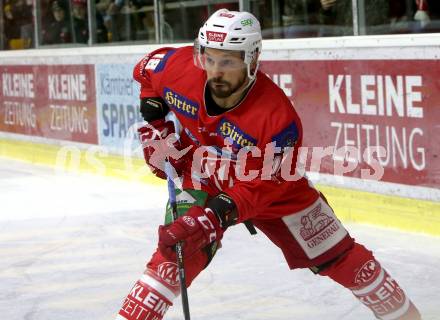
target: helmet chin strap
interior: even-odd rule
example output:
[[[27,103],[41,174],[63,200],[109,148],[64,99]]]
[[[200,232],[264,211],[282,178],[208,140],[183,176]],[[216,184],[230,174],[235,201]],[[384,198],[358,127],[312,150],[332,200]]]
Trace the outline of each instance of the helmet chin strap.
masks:
[[[233,93],[231,95],[236,93],[240,93],[244,92],[252,85],[256,78],[256,75],[258,67],[258,61],[253,76],[251,73],[250,68],[251,70],[251,66],[249,63],[247,66],[247,76],[248,82],[244,88]]]
[[[251,77],[248,76],[248,82],[242,89],[238,90],[230,95],[235,94],[242,93],[246,91],[251,86],[255,80],[255,76]]]
[[[254,74],[251,74],[251,64],[247,64],[246,70],[247,68],[247,74],[246,74],[248,82],[242,89],[238,88],[239,89],[230,94],[233,95],[240,94],[244,92],[252,85],[256,78],[256,75],[258,67],[258,60],[255,69]]]
[[[259,66],[259,62],[257,59],[256,64],[256,65],[254,69],[254,72],[255,73],[251,74],[251,63],[247,64],[247,76],[250,80],[250,82],[254,82],[253,81],[256,77],[257,71]]]

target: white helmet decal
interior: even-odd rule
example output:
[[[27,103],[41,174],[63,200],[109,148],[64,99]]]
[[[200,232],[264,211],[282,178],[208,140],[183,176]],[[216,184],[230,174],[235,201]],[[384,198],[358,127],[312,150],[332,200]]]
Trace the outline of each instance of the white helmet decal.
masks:
[[[252,80],[254,79],[258,68],[258,62],[253,70],[250,68],[252,63],[261,51],[262,43],[261,29],[258,20],[251,14],[247,12],[230,11],[226,9],[220,9],[210,16],[209,18],[200,29],[195,44],[195,60],[196,64],[200,65],[200,56],[203,52],[202,48],[212,48],[217,49],[242,51],[244,54],[243,61],[247,65],[248,77]]]

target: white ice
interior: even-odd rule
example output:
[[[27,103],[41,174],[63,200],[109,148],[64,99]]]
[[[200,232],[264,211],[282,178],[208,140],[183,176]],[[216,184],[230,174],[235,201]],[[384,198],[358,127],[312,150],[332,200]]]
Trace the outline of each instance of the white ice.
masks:
[[[165,187],[156,187],[136,182],[79,174],[56,173],[51,169],[0,158],[0,320],[113,320],[123,299],[142,272],[157,240],[156,229],[163,219],[167,192]],[[289,271],[280,252],[261,233],[251,237],[242,225],[227,230],[222,248],[211,264],[189,289],[190,308],[192,319],[220,320],[231,319],[256,320],[260,319],[293,320],[360,320],[373,319],[372,314],[345,289],[326,278],[314,275],[308,270]],[[425,320],[440,320],[440,237],[407,233],[365,225],[345,224],[352,235],[375,252],[377,258],[399,282],[421,311]],[[175,305],[164,319],[183,319],[180,301],[176,301]]]

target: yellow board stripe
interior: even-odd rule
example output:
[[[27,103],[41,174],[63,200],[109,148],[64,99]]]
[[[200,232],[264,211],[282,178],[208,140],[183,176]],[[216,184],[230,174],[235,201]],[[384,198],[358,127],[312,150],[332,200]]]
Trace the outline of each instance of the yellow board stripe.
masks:
[[[344,221],[366,223],[409,231],[421,232],[434,235],[440,235],[440,203],[379,194],[349,189],[318,185],[318,189],[322,191],[332,206],[339,218]],[[129,180],[140,181],[156,185],[165,185],[164,181],[157,178],[148,170],[142,159],[128,159],[128,163],[124,162],[123,156],[114,155],[102,155],[98,153],[94,155],[94,161],[90,160],[86,150],[80,150],[74,147],[52,145],[5,139],[0,139],[0,156],[53,167],[64,170],[98,174]]]
[[[154,176],[149,170],[142,159],[130,158],[127,164],[122,156],[109,154],[103,155],[98,152],[93,155],[94,159],[90,159],[89,155],[90,149],[80,148],[73,146],[65,145],[63,146],[6,139],[0,139],[0,157],[10,158],[36,164],[49,166],[61,171],[78,172],[97,174],[123,179],[144,182],[157,185],[165,185],[166,182]]]
[[[406,231],[410,231],[421,232],[434,235],[440,235],[440,203],[436,202],[379,194],[362,191],[325,186],[320,185],[318,187],[328,199],[339,218],[344,221],[366,223],[388,227],[397,228]]]

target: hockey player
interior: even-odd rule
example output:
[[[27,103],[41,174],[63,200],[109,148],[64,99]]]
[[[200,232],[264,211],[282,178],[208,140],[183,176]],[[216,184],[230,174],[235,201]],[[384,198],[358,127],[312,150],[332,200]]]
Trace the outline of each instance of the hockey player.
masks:
[[[280,88],[258,69],[258,59],[261,52],[261,32],[259,23],[254,16],[246,12],[238,12],[221,9],[213,14],[201,28],[193,47],[163,48],[150,53],[137,64],[134,70],[134,77],[141,85],[141,113],[148,124],[138,130],[144,145],[145,160],[156,175],[165,179],[160,155],[166,153],[183,182],[177,196],[179,218],[171,223],[170,212],[166,214],[165,224],[159,227],[158,248],[147,264],[146,270],[125,299],[116,319],[139,320],[160,320],[180,291],[174,246],[179,240],[183,242],[187,287],[209,263],[220,246],[223,233],[238,223],[249,221],[269,238],[282,252],[290,268],[310,268],[315,274],[332,279],[352,292],[379,320],[421,320],[419,312],[399,285],[376,259],[371,252],[352,238],[338,219],[322,194],[313,187],[306,177],[286,179],[276,160],[293,150],[291,166],[295,170],[297,151],[302,143],[303,134],[301,122],[292,104]],[[172,111],[183,129],[178,131],[181,138],[177,141],[163,138],[174,132],[174,126],[167,116]],[[271,152],[276,156],[268,175],[265,156]],[[240,162],[248,150],[251,154],[244,163]],[[260,174],[249,177],[257,170]]]

